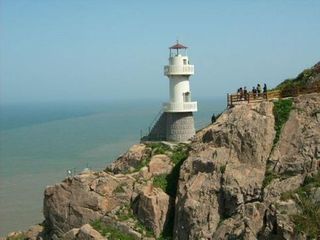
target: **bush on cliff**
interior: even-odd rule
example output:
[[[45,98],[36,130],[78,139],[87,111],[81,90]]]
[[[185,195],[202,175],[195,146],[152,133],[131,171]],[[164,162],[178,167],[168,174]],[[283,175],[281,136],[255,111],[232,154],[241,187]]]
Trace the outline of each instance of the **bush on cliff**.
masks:
[[[182,165],[184,161],[188,156],[189,149],[187,145],[183,144],[180,144],[173,149],[170,157],[174,165],[174,166],[170,174],[165,174],[158,176],[154,177],[153,184],[156,187],[158,187],[162,189],[169,195],[175,198],[179,176],[181,165]]]
[[[297,201],[301,211],[297,214],[291,216],[292,221],[294,222],[295,226],[297,232],[303,232],[309,237],[307,238],[315,239],[320,236],[320,204],[316,202],[311,196],[312,190],[320,187],[320,171],[317,174],[311,177],[306,177],[303,185],[295,191],[282,193],[281,200],[285,201],[289,199],[293,199]]]
[[[273,111],[275,119],[275,127],[276,135],[274,139],[274,146],[279,140],[280,136],[283,125],[285,124],[289,117],[289,115],[293,105],[293,100],[291,99],[283,99],[274,103],[274,107]]]

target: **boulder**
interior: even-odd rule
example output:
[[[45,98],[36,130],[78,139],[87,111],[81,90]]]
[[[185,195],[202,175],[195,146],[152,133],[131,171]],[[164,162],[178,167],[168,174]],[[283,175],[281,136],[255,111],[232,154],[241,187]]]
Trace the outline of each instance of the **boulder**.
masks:
[[[144,179],[144,180],[148,180],[155,176],[163,175],[164,174],[168,174],[172,171],[173,167],[173,164],[170,158],[166,155],[163,154],[153,155],[147,166],[142,168],[140,171],[140,177]]]
[[[129,149],[126,153],[122,155],[115,161],[109,166],[106,169],[106,171],[110,171],[116,174],[121,173],[127,173],[135,169],[140,165],[142,161],[150,157],[151,152],[151,148],[148,147],[144,144],[136,144],[129,148]]]
[[[273,180],[269,185],[264,188],[263,194],[263,198],[264,202],[268,205],[277,201],[280,199],[282,193],[296,190],[297,189],[303,184],[304,180],[304,176],[302,175],[295,175],[297,176],[290,177],[284,180],[278,179]]]
[[[173,164],[171,160],[167,155],[162,154],[160,155],[154,155],[151,159],[149,164],[148,165],[148,172],[153,176],[155,176],[165,174],[169,174],[171,171],[173,167]]]
[[[133,185],[133,180],[128,176],[116,176],[103,172],[93,173],[95,172],[85,172],[72,178],[68,178],[61,183],[56,185],[47,187],[44,194],[44,213],[46,224],[50,230],[50,235],[56,234],[58,237],[72,229],[81,227],[82,225],[101,218],[105,214],[121,204],[128,203],[131,197]],[[132,189],[126,191],[121,188],[124,186]],[[118,197],[119,193],[122,197]],[[122,196],[127,194],[127,196]]]
[[[181,168],[177,197],[174,234],[177,239],[197,239],[206,238],[224,236],[224,230],[219,228],[220,235],[215,235],[218,226],[222,219],[233,216],[241,216],[245,208],[245,204],[261,200],[261,192],[265,171],[266,162],[270,153],[275,133],[274,128],[273,103],[264,102],[259,104],[240,105],[228,110],[220,116],[215,123],[197,133],[191,146],[192,150]],[[233,217],[224,224],[225,231],[234,231],[236,236],[240,236],[247,227],[242,222]],[[251,231],[253,235],[257,231]]]
[[[78,234],[76,235],[76,239],[79,240],[104,240],[107,239],[103,237],[99,232],[92,228],[92,226],[88,224],[84,224],[79,230]]]
[[[44,238],[43,233],[43,231],[44,229],[42,225],[36,225],[34,226],[33,226],[26,231],[24,235],[25,235],[25,239],[26,238],[29,240],[37,240],[43,238]]]
[[[135,201],[134,208],[134,212],[137,217],[147,228],[152,229],[156,237],[159,237],[168,221],[170,216],[170,211],[172,211],[172,201],[169,195],[168,195],[159,188],[155,188],[151,185],[147,185],[139,195]]]

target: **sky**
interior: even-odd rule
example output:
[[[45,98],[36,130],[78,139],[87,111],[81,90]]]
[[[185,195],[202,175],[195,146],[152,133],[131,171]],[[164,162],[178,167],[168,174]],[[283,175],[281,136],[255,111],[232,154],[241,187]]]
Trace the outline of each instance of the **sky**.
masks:
[[[0,103],[100,101],[146,99],[168,99],[169,91],[168,79],[163,75],[163,67],[168,61],[168,47],[174,44],[177,39],[188,47],[188,57],[195,66],[195,75],[191,77],[191,90],[193,99],[223,96],[229,92],[233,92],[242,85],[250,88],[258,83],[266,83],[270,87],[274,87],[284,79],[294,77],[300,72],[320,61],[320,0],[270,0],[266,1],[258,0],[219,1],[209,0],[189,1],[163,0],[159,1],[147,0],[8,0],[0,0]]]

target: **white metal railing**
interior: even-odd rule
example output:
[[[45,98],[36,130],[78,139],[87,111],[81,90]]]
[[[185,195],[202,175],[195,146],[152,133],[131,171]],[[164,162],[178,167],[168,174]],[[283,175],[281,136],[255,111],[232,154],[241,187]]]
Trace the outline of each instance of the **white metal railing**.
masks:
[[[193,75],[194,73],[194,65],[168,65],[164,66],[164,75]]]
[[[176,103],[170,102],[168,103],[163,103],[163,110],[166,112],[193,112],[197,111],[197,102],[188,102]]]

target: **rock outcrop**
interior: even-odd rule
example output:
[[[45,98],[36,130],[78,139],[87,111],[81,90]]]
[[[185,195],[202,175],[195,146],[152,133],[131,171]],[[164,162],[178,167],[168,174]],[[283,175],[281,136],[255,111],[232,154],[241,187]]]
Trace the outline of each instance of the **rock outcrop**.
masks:
[[[135,214],[136,212],[137,217],[145,226],[153,231],[156,237],[159,237],[163,230],[165,225],[168,221],[170,216],[171,216],[170,211],[172,211],[173,202],[169,195],[164,192],[160,188],[155,188],[151,185],[144,187],[144,188],[139,195],[135,201],[134,208]]]
[[[140,165],[141,165],[144,160],[150,157],[151,152],[151,148],[148,147],[144,144],[135,144],[124,154],[114,161],[111,165],[106,168],[107,171],[111,171],[115,174],[122,173],[127,173],[131,171],[133,171]]]
[[[236,215],[239,220],[232,219],[233,225],[242,222],[242,216],[246,211],[246,204],[259,204],[266,163],[270,153],[275,133],[274,128],[274,117],[272,111],[273,103],[261,103],[263,104],[239,105],[222,114],[216,122],[198,133],[195,140],[192,144],[193,148],[188,159],[184,163],[181,170],[177,198],[175,224],[175,236],[179,239],[190,239],[211,238],[217,230],[218,226],[227,230],[225,234],[230,233],[230,229],[225,226],[223,219]],[[227,238],[220,233],[219,238]],[[260,218],[261,226],[263,217]],[[239,229],[239,234],[244,234]],[[226,221],[228,225],[232,223]],[[240,229],[245,230],[244,226]]]
[[[47,187],[44,194],[44,214],[46,221],[46,225],[50,230],[52,235],[60,236],[73,228],[78,228],[85,224],[100,218],[115,208],[130,201],[133,189],[133,185],[134,179],[129,176],[116,176],[103,172],[99,172],[97,173],[88,171],[80,174],[72,178],[68,178],[61,183],[54,186]]]
[[[320,218],[316,217],[306,224],[314,225],[306,231],[296,229],[296,221],[300,219],[307,220],[308,206],[315,212],[320,211],[320,94],[315,93],[297,97],[293,101],[293,107],[287,121],[283,126],[278,143],[274,141],[276,133],[275,128],[274,106],[273,102],[252,103],[244,105],[238,105],[224,112],[215,123],[199,131],[189,145],[174,145],[163,143],[143,143],[135,145],[102,172],[87,171],[73,177],[69,177],[60,183],[46,188],[44,202],[44,231],[36,229],[33,236],[40,236],[46,239],[105,239],[126,236],[130,239],[155,239],[161,236],[176,239],[297,239],[316,238],[319,232],[315,227]]]
[[[305,95],[295,98],[294,103],[294,108],[291,112],[290,117],[284,127],[283,126],[281,137],[279,142],[276,146],[270,157],[270,164],[269,168],[280,174],[287,174],[292,175],[302,173],[315,171],[319,167],[320,161],[319,162],[320,156],[319,152],[320,146],[320,120],[317,116],[320,112],[320,106],[319,108],[320,98],[319,94],[310,94],[306,97]]]

